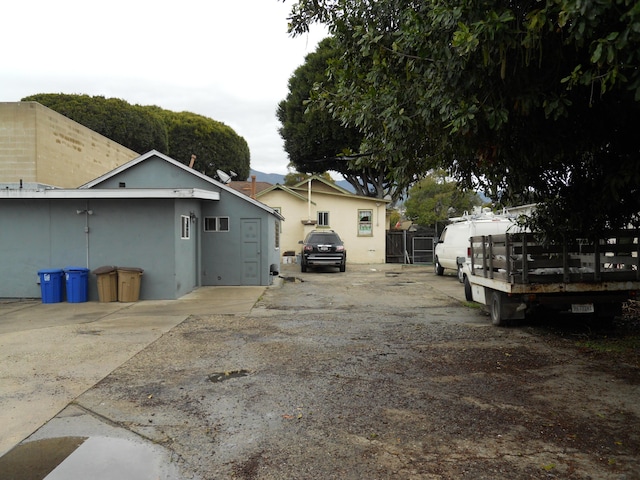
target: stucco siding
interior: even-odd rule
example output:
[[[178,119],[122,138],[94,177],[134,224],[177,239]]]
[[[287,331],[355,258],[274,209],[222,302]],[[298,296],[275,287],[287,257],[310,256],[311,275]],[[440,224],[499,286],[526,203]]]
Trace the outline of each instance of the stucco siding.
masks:
[[[268,285],[272,282],[269,276],[269,261],[279,257],[278,253],[267,251],[273,243],[273,239],[268,236],[274,234],[274,228],[270,228],[269,223],[275,223],[275,218],[262,209],[256,207],[248,208],[246,200],[228,192],[222,190],[220,201],[203,205],[201,225],[202,237],[202,285],[240,285],[245,284],[242,277],[244,261],[242,247],[242,221],[254,219],[259,220],[260,228],[259,246],[261,255],[258,281],[260,285]],[[213,232],[202,232],[204,217],[229,217],[229,231]]]
[[[194,234],[188,241],[180,239],[180,216],[188,213],[197,206],[193,201],[167,199],[163,200],[137,200],[118,199],[85,201],[71,200],[5,200],[0,203],[0,223],[13,227],[0,229],[0,249],[2,253],[3,275],[0,279],[0,297],[15,298],[40,298],[37,271],[47,268],[63,268],[69,266],[87,267],[91,270],[103,265],[113,265],[121,267],[137,267],[145,270],[141,281],[140,299],[176,299],[195,288],[197,280],[196,252],[197,238]],[[89,300],[98,300],[96,277],[89,275]],[[92,214],[78,213],[88,209]]]
[[[179,169],[158,157],[151,157],[141,163],[132,166],[119,174],[108,178],[91,188],[120,188],[120,183],[124,184],[126,188],[198,188],[217,191],[220,190],[210,182],[191,174],[187,169],[187,171]]]
[[[316,221],[318,211],[329,212],[330,225],[326,228],[334,230],[338,233],[343,240],[347,249],[347,262],[360,264],[377,263],[385,263],[385,203],[370,199],[348,195],[335,195],[335,191],[330,194],[315,190],[311,194],[312,204],[282,190],[275,189],[260,196],[259,200],[274,208],[280,208],[285,220],[282,225],[281,244],[281,254],[288,251],[301,252],[299,243],[310,230],[325,228],[314,225],[304,225],[302,221],[309,220]],[[372,235],[368,236],[359,235],[358,228],[358,210],[371,210],[373,215],[372,222]]]

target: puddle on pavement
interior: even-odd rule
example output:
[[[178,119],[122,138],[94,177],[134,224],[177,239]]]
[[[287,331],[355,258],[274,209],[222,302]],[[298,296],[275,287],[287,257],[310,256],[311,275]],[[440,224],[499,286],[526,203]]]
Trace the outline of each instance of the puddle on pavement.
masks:
[[[159,451],[148,445],[118,438],[106,437],[63,437],[31,441],[19,445],[0,458],[0,478],[10,480],[61,480],[89,478],[93,480],[153,480],[172,478],[167,476],[170,469],[162,466],[163,459]]]
[[[222,372],[210,374],[207,379],[213,383],[219,383],[230,379],[248,376],[250,372],[247,370],[236,370],[234,371]]]
[[[2,478],[7,478],[17,480],[43,479],[81,445],[88,437],[66,437],[51,439],[39,440],[19,445],[0,458],[0,472],[2,472]]]

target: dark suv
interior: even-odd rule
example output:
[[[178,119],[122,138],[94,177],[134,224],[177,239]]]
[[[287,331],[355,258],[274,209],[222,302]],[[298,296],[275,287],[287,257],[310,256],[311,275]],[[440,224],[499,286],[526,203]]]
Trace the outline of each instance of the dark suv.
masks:
[[[317,266],[334,266],[339,267],[341,272],[345,272],[346,268],[346,250],[343,243],[338,234],[330,230],[325,230],[321,231],[313,231],[308,234],[304,241],[298,242],[303,245],[301,255],[301,272],[306,272],[308,267]]]

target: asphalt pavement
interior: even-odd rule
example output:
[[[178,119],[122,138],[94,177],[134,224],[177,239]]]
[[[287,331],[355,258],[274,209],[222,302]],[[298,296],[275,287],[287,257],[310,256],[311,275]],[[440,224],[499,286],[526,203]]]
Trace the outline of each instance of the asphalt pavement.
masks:
[[[268,288],[278,287],[296,276],[297,265],[287,265],[271,287],[202,287],[177,300],[141,301],[130,303],[111,302],[53,303],[44,304],[39,300],[0,300],[0,436],[0,470],[6,469],[1,479],[44,478],[48,479],[65,478],[65,470],[90,478],[114,478],[115,470],[102,468],[95,452],[116,458],[123,471],[117,478],[180,479],[179,473],[166,471],[166,466],[174,463],[165,460],[167,452],[148,442],[142,442],[129,432],[89,415],[72,402],[126,362],[192,315],[247,315]],[[433,275],[434,285],[446,295],[463,300],[462,287],[455,281],[441,282]],[[146,468],[145,477],[135,474],[135,465],[140,464],[140,458],[148,458],[147,465],[156,464],[157,468]],[[400,265],[385,264],[350,267],[383,270],[405,268]],[[45,455],[57,463],[50,468],[45,462],[33,462],[33,450],[37,450],[38,459]],[[24,464],[36,465],[42,472],[24,472]],[[63,455],[59,462],[51,452]],[[106,471],[109,477],[101,477],[99,473]],[[12,468],[17,473],[6,476]]]

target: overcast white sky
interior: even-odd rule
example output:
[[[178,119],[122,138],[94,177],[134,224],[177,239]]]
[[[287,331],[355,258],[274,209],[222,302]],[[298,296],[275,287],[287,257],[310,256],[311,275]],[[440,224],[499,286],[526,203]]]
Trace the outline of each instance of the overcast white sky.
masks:
[[[326,34],[323,28],[315,28],[309,35],[293,39],[287,33],[287,17],[292,3],[275,0],[185,0],[174,2],[162,2],[146,0],[112,0],[108,2],[88,2],[84,0],[5,1],[1,9],[0,45],[4,45],[0,65],[0,101],[11,102],[36,93],[60,93],[97,95],[120,98],[132,104],[155,105],[168,110],[194,112],[227,124],[248,142],[251,153],[251,168],[267,173],[287,173],[288,159],[277,131],[280,125],[275,116],[277,105],[288,93],[288,79]]]

